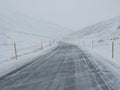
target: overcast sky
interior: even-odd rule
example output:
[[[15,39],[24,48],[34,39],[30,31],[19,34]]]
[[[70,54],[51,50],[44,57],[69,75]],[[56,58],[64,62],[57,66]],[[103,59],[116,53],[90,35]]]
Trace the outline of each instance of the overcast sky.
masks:
[[[29,15],[33,17],[35,17],[41,19],[47,20],[47,21],[55,23],[60,25],[64,27],[71,28],[69,29],[77,30],[82,28],[100,21],[106,20],[110,18],[117,17],[115,16],[120,16],[120,0],[0,0],[0,9],[1,13],[3,11],[18,12]]]

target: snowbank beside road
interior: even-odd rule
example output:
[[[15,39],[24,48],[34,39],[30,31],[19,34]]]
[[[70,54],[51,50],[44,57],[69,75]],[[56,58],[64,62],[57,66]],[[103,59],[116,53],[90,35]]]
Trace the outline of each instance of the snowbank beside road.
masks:
[[[39,50],[39,51],[24,55],[18,58],[18,60],[10,60],[6,62],[2,63],[0,63],[0,77],[4,76],[4,75],[8,74],[13,71],[29,63],[34,61],[36,57],[46,54],[48,52],[53,49],[57,47],[57,44],[50,47],[47,47],[42,50]]]
[[[120,66],[120,47],[119,42],[115,42],[114,47],[114,57],[112,60],[112,42],[107,43],[109,42],[105,43],[98,43],[94,42],[93,47],[91,43],[92,42],[87,43],[89,42],[85,43],[85,45],[78,43],[74,44],[86,51],[90,53],[94,56],[101,56],[99,57],[106,59],[104,60],[108,60],[119,64]]]
[[[14,46],[14,42],[10,42],[12,43],[8,43],[4,45],[5,44],[1,45],[3,44],[0,44],[0,63],[6,62],[14,58],[15,57]],[[16,43],[16,47],[18,56],[22,56],[22,55],[30,53],[37,50],[41,48],[41,43],[39,42],[40,43],[30,44],[28,42],[28,45],[26,41],[26,43]],[[46,41],[45,43],[45,39],[43,43],[42,41],[43,46],[42,44],[43,48],[48,46],[49,45],[49,41]]]

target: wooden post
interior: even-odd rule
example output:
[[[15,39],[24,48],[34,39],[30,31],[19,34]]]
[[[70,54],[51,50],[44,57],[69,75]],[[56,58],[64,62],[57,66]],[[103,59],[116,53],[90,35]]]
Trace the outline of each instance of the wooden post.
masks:
[[[16,61],[18,56],[17,55],[16,43],[14,41],[14,49],[15,55]]]
[[[112,59],[114,59],[114,42],[112,42]]]

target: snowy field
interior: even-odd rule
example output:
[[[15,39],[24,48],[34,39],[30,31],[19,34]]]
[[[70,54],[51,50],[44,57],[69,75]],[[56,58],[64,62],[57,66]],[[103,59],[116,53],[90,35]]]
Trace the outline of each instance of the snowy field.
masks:
[[[77,45],[81,47],[82,47],[92,53],[97,54],[98,54],[103,57],[109,60],[120,62],[120,35],[120,17],[116,17],[114,18],[100,22],[97,23],[89,26],[77,31],[72,33],[67,37],[65,38],[70,41],[71,39],[72,43],[78,44]],[[115,44],[115,48],[114,53],[115,51],[114,59],[112,59],[112,41],[113,39]]]
[[[94,55],[97,54],[104,58],[105,59],[113,61],[118,62],[120,63],[120,42],[119,41],[115,41],[114,44],[114,58],[112,58],[112,41],[108,40],[110,41],[102,42],[98,42],[98,40],[75,40],[77,41],[73,40],[75,41],[70,41],[68,42],[76,45],[79,46],[79,47],[84,49],[84,50],[88,51],[92,54]]]
[[[49,44],[49,42],[54,43],[52,42],[60,39],[69,34],[70,33],[66,33],[70,30],[69,29],[61,27],[61,26],[47,22],[47,21],[36,19],[37,18],[27,16],[19,13],[1,12],[0,17],[0,63],[7,62],[7,61],[15,59],[14,46],[14,42],[16,42],[17,52],[18,56],[22,56],[26,54],[28,54],[35,51],[40,49],[41,47],[41,42],[42,40],[42,45],[45,49]],[[59,30],[59,34],[58,32]]]
[[[17,31],[2,30],[1,32],[0,30],[0,69],[1,67],[0,72],[0,77],[5,75],[10,72],[15,70],[20,67],[33,61],[34,61],[34,58],[38,56],[42,55],[46,52],[47,52],[51,49],[55,47],[57,44],[51,39],[50,39],[43,37],[36,36],[32,34],[27,34],[23,32],[21,33]],[[16,43],[16,47],[18,59],[16,61],[15,54],[14,42]],[[40,48],[43,47],[43,49]]]
[[[5,45],[0,45],[0,61],[1,63],[11,60],[16,59],[14,58],[15,56],[14,47],[14,43],[13,41],[10,45],[10,43]],[[28,54],[34,52],[38,50],[41,50],[41,42],[39,43],[34,44],[36,45],[28,44],[28,45],[24,43],[25,44],[20,43],[22,44],[19,43],[16,43],[16,46],[18,57],[22,56],[26,54]],[[46,41],[42,42],[42,47],[45,48],[49,46],[49,41],[44,42]]]
[[[0,13],[0,50],[0,76],[5,75],[5,74],[10,72],[27,63],[30,63],[33,59],[36,56],[40,56],[44,51],[49,49],[53,47],[53,48],[58,44],[54,43],[58,41],[57,40],[64,38],[63,37],[68,35],[70,33],[66,33],[70,30],[69,29],[62,27],[56,24],[50,23],[46,21],[37,19],[36,18],[27,16],[19,13],[1,12]],[[16,60],[15,56],[14,41],[16,44],[16,48],[17,52],[18,60]],[[40,48],[43,47],[43,49]],[[59,34],[58,32],[59,30]],[[50,45],[51,44],[53,45]]]
[[[35,60],[35,58],[39,56],[39,58],[42,54],[43,55],[48,52],[55,48],[57,45],[58,44],[54,44],[54,45],[44,47],[44,49],[39,49],[39,47],[34,47],[30,49],[30,48],[27,50],[25,51],[24,49],[24,53],[23,51],[19,51],[19,50],[23,50],[19,48],[21,48],[23,47],[18,47],[19,49],[18,48],[18,54],[19,56],[17,61],[14,57],[14,52],[12,52],[10,51],[14,49],[13,48],[11,45],[11,47],[7,47],[7,46],[4,48],[6,49],[2,48],[4,51],[5,49],[7,53],[5,53],[5,52],[1,54],[1,56],[5,56],[0,60],[2,60],[0,64],[0,69],[1,67],[0,72],[0,77],[6,75],[6,74],[11,72],[12,71],[13,71],[22,66],[31,62]],[[6,57],[7,55],[7,59],[5,59]],[[6,47],[8,48],[7,50]],[[28,48],[24,48],[26,49]],[[10,54],[11,53],[13,54]]]

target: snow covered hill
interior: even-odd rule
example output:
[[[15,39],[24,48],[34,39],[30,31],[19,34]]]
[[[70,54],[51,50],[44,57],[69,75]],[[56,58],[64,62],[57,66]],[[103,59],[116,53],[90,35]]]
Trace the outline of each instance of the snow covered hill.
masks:
[[[89,26],[76,32],[73,32],[73,33],[69,35],[67,39],[77,40],[78,39],[89,39],[102,41],[109,40],[113,39],[116,40],[120,39],[120,17],[118,17],[105,21],[101,22],[94,25]]]
[[[110,19],[106,21],[100,22],[96,24],[89,26],[76,32],[71,33],[66,39],[71,43],[78,45],[81,49],[82,47],[91,53],[93,53],[95,55],[96,53],[105,58],[112,61],[117,61],[115,62],[120,63],[120,54],[119,56],[120,52],[120,17],[117,17]],[[112,47],[112,42],[114,41],[114,51]],[[114,52],[114,58],[112,58],[112,52]]]
[[[15,41],[19,41],[19,40],[23,42],[25,41],[26,42],[37,41],[44,38],[45,39],[54,39],[58,40],[61,39],[68,34],[69,29],[61,27],[61,26],[54,24],[49,23],[43,20],[39,20],[35,18],[34,18],[24,15],[16,13],[0,13],[0,37],[5,37],[2,39],[5,39]],[[5,41],[7,40],[3,40],[1,41]]]
[[[14,56],[14,49],[13,45],[15,41],[17,45],[17,50],[19,55],[29,52],[30,52],[37,49],[41,47],[41,41],[43,42],[43,46],[44,46],[48,45],[50,40],[52,41],[55,40],[60,40],[67,35],[68,35],[69,29],[61,27],[61,26],[47,22],[48,21],[41,20],[18,13],[2,12],[0,12],[0,62],[5,60],[2,59],[9,59]]]

